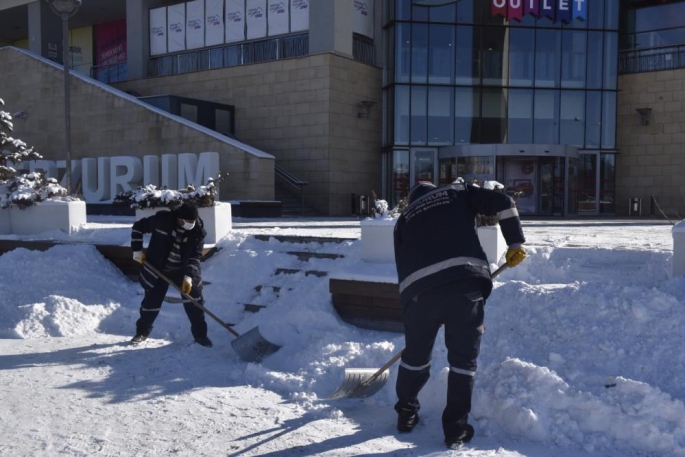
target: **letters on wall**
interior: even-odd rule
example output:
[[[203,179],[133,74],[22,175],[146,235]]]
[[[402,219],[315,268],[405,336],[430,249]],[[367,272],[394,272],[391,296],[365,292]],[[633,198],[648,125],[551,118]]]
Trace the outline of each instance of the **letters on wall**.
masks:
[[[569,23],[576,19],[586,21],[587,19],[587,0],[491,0],[491,14],[493,17],[498,16],[504,16],[510,21],[514,19],[518,21],[522,20],[523,16],[530,15],[540,18],[547,18],[554,22],[560,22]]]
[[[72,160],[72,185],[76,186],[81,182],[85,202],[105,202],[113,200],[117,193],[136,189],[140,186],[151,184],[159,187],[165,186],[171,189],[186,188],[190,183],[197,187],[206,184],[209,177],[214,178],[219,174],[220,158],[218,152],[204,152],[199,154],[190,153],[176,154],[165,154],[160,157],[156,156],[144,156],[142,160],[134,156],[122,156],[91,158]],[[17,169],[43,172],[49,177],[58,178],[60,171],[66,169],[66,160],[38,160],[34,161],[25,161],[15,165]],[[60,185],[66,186],[66,174],[65,172]]]

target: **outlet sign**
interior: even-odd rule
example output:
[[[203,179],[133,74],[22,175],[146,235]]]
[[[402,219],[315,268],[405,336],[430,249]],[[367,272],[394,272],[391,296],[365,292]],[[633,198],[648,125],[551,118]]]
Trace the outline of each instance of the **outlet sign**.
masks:
[[[199,154],[190,153],[174,154],[165,154],[160,157],[149,155],[142,158],[131,156],[121,156],[77,159],[71,161],[72,187],[82,193],[85,201],[89,203],[108,202],[112,201],[118,193],[136,189],[140,186],[152,184],[158,187],[166,187],[170,189],[184,189],[191,184],[197,187],[206,184],[209,178],[216,178],[219,172],[219,154],[215,152],[204,152]],[[50,177],[58,179],[59,175],[66,169],[66,160],[36,160],[21,162],[15,168],[20,170],[39,171]],[[66,173],[64,173],[60,184],[66,187]]]
[[[509,21],[515,19],[520,22],[525,15],[532,15],[538,18],[547,18],[554,22],[560,22],[569,23],[576,19],[586,21],[587,19],[587,0],[491,0],[491,13],[492,17],[501,16],[505,17]]]

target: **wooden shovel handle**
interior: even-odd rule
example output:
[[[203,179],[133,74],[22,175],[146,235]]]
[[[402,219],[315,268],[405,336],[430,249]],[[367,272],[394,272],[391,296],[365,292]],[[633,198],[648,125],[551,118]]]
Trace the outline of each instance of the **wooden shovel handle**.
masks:
[[[360,384],[357,389],[364,388],[373,382],[384,372],[388,369],[396,362],[401,358],[403,351],[400,351],[376,372],[371,376]],[[496,270],[491,276],[493,279],[499,275],[502,272],[508,268],[508,265],[505,263]]]
[[[208,315],[236,337],[241,335],[238,333],[220,319],[191,296],[183,292],[180,287],[179,287],[168,278],[164,274],[159,271],[148,262],[147,261],[142,264],[153,272],[153,273],[157,275],[178,291],[182,297],[189,299],[194,305],[203,311]]]

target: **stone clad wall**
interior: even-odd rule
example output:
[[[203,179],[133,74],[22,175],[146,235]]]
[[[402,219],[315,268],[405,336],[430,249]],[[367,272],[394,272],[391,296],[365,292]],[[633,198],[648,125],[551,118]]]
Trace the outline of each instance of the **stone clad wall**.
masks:
[[[174,95],[211,101],[235,106],[237,138],[276,157],[277,164],[296,176],[309,182],[305,192],[307,203],[325,215],[349,215],[351,211],[351,194],[369,194],[373,189],[380,197],[381,129],[381,69],[332,53],[323,53],[304,57],[164,77],[144,79],[117,84],[118,89],[134,91],[144,96],[155,95]],[[368,119],[358,117],[361,100],[376,101]]]
[[[72,160],[90,157],[113,156],[136,156],[187,153],[216,152],[220,153],[220,170],[229,173],[229,178],[221,185],[220,196],[221,200],[274,200],[273,158],[255,156],[199,130],[152,111],[130,99],[115,94],[95,84],[72,76],[71,87]],[[3,78],[0,96],[5,102],[5,110],[11,113],[22,111],[28,113],[27,119],[14,119],[15,135],[36,149],[46,160],[64,160],[65,156],[63,71],[59,68],[12,48],[0,49],[0,63]]]
[[[643,73],[619,76],[618,111],[617,127],[618,131],[617,145],[619,152],[617,156],[616,215],[627,215],[629,198],[642,198],[642,215],[650,215],[650,196],[654,195],[659,206],[672,218],[685,215],[685,69],[675,70]],[[649,125],[641,125],[637,108],[652,108]],[[663,217],[656,208],[654,216]]]

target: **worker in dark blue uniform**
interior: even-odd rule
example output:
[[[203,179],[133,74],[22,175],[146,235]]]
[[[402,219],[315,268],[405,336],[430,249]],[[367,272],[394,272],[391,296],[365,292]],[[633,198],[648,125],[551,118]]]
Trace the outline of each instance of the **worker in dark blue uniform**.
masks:
[[[464,183],[460,179],[452,185],[439,188],[430,183],[419,183],[410,189],[407,206],[398,220],[394,232],[395,257],[405,324],[405,348],[402,354],[396,388],[398,399],[395,409],[398,414],[398,432],[410,432],[419,421],[419,392],[429,379],[433,346],[440,326],[445,325],[445,340],[450,368],[448,379],[447,403],[441,419],[447,447],[456,447],[471,440],[475,431],[468,421],[481,338],[484,331],[484,304],[493,288],[489,265],[477,234],[476,215],[496,216],[509,249],[506,254],[507,265],[514,268],[527,256],[522,246],[525,241],[518,213],[513,200],[505,194]]]
[[[159,211],[155,215],[141,219],[133,224],[131,238],[131,246],[134,259],[142,264],[139,280],[145,291],[140,310],[140,317],[136,323],[136,333],[130,343],[137,344],[146,340],[160,311],[169,284],[150,269],[145,262],[160,271],[185,293],[203,305],[201,269],[200,265],[206,232],[195,204],[186,202],[173,211]],[[191,332],[196,342],[205,347],[212,347],[212,342],[207,336],[207,326],[203,310],[190,303],[184,303],[184,309],[191,323]],[[147,251],[143,251],[143,236],[147,233],[152,233]]]

